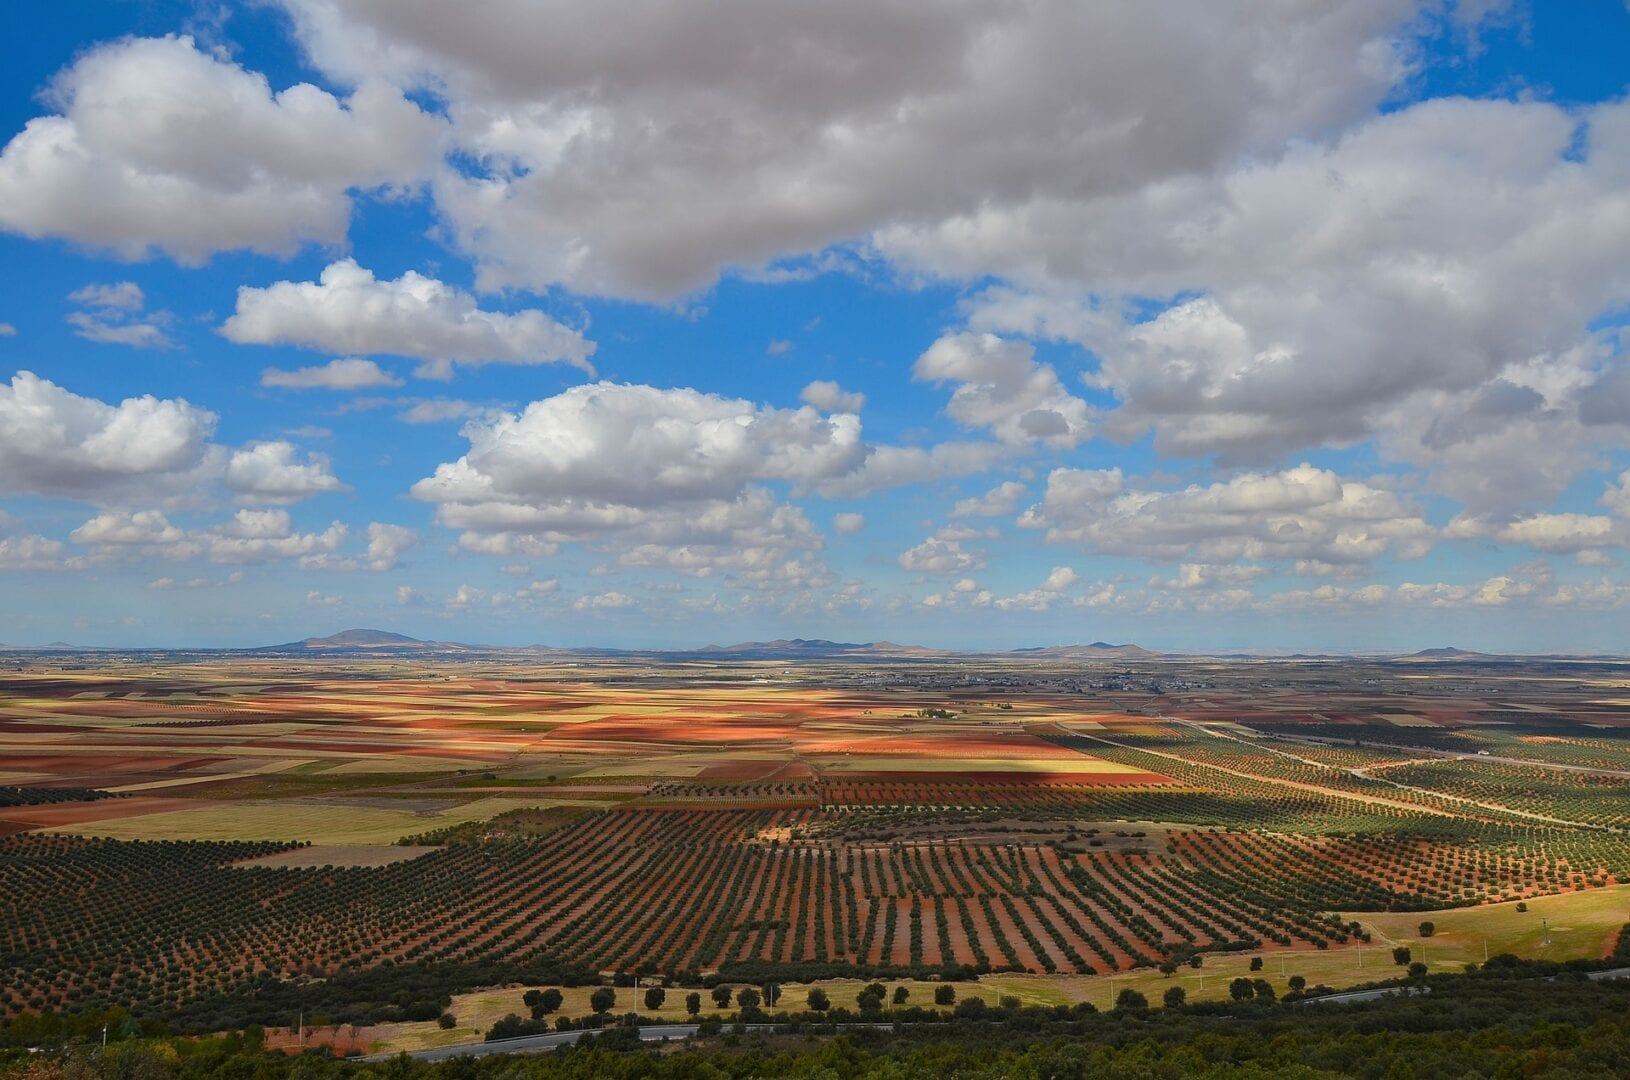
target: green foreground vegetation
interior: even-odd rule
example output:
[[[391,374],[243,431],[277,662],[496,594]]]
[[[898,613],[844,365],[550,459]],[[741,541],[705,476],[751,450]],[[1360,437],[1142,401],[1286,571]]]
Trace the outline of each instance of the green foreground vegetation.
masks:
[[[851,1030],[838,1037],[820,1026],[794,1021],[775,1033],[721,1034],[681,1046],[642,1044],[631,1027],[610,1028],[579,1045],[532,1056],[496,1055],[423,1064],[404,1055],[366,1062],[333,1058],[319,1051],[293,1056],[264,1050],[259,1032],[198,1040],[168,1036],[126,1020],[114,1023],[105,1049],[97,1027],[63,1031],[54,1045],[40,1052],[0,1051],[0,1078],[22,1080],[538,1080],[577,1078],[736,1078],[776,1076],[816,1078],[1233,1078],[1279,1076],[1306,1078],[1614,1077],[1630,1074],[1630,980],[1587,982],[1582,975],[1513,960],[1470,975],[1434,976],[1421,983],[1429,993],[1352,1005],[1317,1005],[1253,999],[1151,1010],[1125,999],[1114,1009],[1012,1006],[939,1022],[902,1025],[897,1032]]]

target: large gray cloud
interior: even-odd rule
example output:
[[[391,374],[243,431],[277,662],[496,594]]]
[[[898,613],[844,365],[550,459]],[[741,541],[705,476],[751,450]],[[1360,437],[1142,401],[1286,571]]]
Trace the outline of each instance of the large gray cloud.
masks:
[[[707,284],[723,269],[817,250],[888,223],[935,223],[989,205],[1022,205],[1042,195],[1065,199],[1132,190],[1159,178],[1207,170],[1241,152],[1346,123],[1375,105],[1404,71],[1393,39],[1415,12],[1408,0],[1244,4],[1166,0],[1090,6],[1061,0],[960,0],[932,5],[903,0],[641,2],[611,11],[585,0],[505,1],[456,8],[431,0],[283,0],[313,61],[336,78],[426,86],[446,98],[457,144],[480,164],[473,172],[444,171],[435,184],[437,202],[457,243],[480,261],[484,286],[566,284],[578,291],[664,298]]]
[[[1594,318],[1630,300],[1630,107],[1622,101],[1575,112],[1542,102],[1428,101],[1368,121],[1334,139],[1304,143],[1214,174],[1169,180],[1123,196],[1085,199],[1036,198],[1022,207],[996,205],[948,224],[887,230],[878,243],[894,257],[933,273],[970,278],[994,273],[1010,279],[969,303],[970,321],[977,329],[1076,340],[1102,359],[1093,380],[1121,402],[1104,421],[1107,433],[1131,440],[1152,429],[1158,450],[1170,456],[1216,456],[1228,464],[1268,463],[1297,448],[1380,439],[1387,457],[1427,468],[1435,488],[1489,510],[1510,510],[1557,495],[1612,431],[1587,431],[1578,416],[1580,400],[1593,401],[1583,419],[1612,423],[1619,382],[1612,339],[1591,329]],[[1151,296],[1159,301],[1152,319],[1134,302]],[[1605,371],[1602,395],[1585,391]]]

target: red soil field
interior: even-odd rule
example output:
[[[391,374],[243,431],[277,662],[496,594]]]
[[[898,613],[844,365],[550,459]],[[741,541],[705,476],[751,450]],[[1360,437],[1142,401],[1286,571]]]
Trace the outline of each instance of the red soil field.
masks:
[[[1162,785],[1177,783],[1170,778],[1151,772],[1085,773],[1073,772],[961,772],[949,767],[934,772],[885,771],[881,770],[848,771],[826,774],[827,778],[836,783],[867,782],[926,785],[935,783],[1075,787],[1079,786],[1106,787]]]

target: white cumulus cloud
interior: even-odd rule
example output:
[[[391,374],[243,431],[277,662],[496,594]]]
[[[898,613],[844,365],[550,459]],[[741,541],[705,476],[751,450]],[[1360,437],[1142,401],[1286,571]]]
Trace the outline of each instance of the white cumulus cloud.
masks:
[[[379,367],[373,360],[352,357],[336,359],[326,364],[290,370],[271,368],[263,369],[259,385],[270,388],[352,390],[382,387],[401,387],[402,381]]]
[[[288,345],[348,354],[380,353],[420,359],[419,377],[442,379],[450,377],[456,365],[569,363],[587,371],[594,347],[578,330],[567,327],[538,309],[528,309],[511,314],[480,309],[474,296],[411,270],[396,280],[382,280],[350,258],[330,264],[315,282],[280,281],[264,288],[241,286],[235,312],[221,327],[221,334],[239,344]]]
[[[439,158],[444,123],[418,110],[397,88],[377,79],[363,80],[345,102],[305,82],[274,93],[264,76],[200,50],[190,37],[126,38],[92,48],[54,79],[45,100],[58,112],[31,120],[0,152],[0,228],[37,238],[58,237],[137,260],[160,250],[187,264],[200,264],[217,251],[245,249],[286,256],[306,242],[339,243],[345,239],[353,189],[422,182]]]

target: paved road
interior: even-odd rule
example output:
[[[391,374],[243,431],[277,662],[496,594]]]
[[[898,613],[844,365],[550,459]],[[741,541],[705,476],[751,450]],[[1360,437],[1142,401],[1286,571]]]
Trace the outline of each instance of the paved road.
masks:
[[[598,1029],[557,1032],[478,1043],[460,1044],[413,1052],[408,1056],[421,1061],[439,1061],[457,1057],[546,1050],[575,1043],[586,1034],[596,1033]],[[699,1026],[695,1024],[646,1025],[639,1029],[641,1039],[647,1041],[686,1038],[696,1034]],[[364,1058],[365,1062],[395,1058],[397,1054],[376,1054]]]
[[[487,1042],[461,1044],[411,1052],[410,1057],[421,1061],[434,1062],[460,1057],[507,1053],[544,1051],[575,1043],[586,1034],[593,1034],[604,1029],[591,1029],[541,1034]],[[697,1024],[665,1024],[639,1026],[640,1038],[645,1041],[688,1038],[695,1035],[700,1028]],[[743,1028],[747,1031],[774,1032],[778,1026],[774,1024],[725,1024],[724,1031],[733,1031]],[[856,1023],[836,1025],[844,1029],[865,1028],[895,1029],[892,1022]],[[397,1052],[364,1056],[363,1061],[382,1061],[397,1057]]]
[[[1624,967],[1587,973],[1587,978],[1593,981],[1598,981],[1610,979],[1617,979],[1630,978],[1630,967]]]
[[[1353,991],[1320,996],[1303,999],[1303,1004],[1346,1004],[1366,1002],[1397,996],[1414,996],[1430,993],[1430,986],[1418,987],[1392,987],[1361,991]]]

